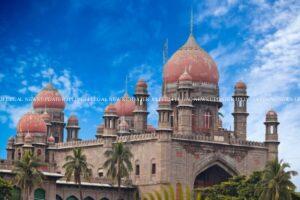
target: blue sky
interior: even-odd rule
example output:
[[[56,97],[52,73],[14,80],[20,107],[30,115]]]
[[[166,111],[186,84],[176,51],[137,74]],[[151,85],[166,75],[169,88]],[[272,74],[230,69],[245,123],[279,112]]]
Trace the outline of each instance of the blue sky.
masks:
[[[247,83],[250,97],[248,109],[250,114],[248,122],[248,139],[264,141],[264,129],[263,122],[266,111],[272,108],[278,111],[280,123],[280,157],[291,164],[294,169],[300,172],[300,134],[300,121],[300,2],[295,0],[275,1],[253,0],[246,1],[230,0],[219,1],[215,0],[191,1],[182,0],[156,1],[152,0],[132,1],[95,0],[33,1],[17,1],[9,0],[0,2],[0,97],[33,97],[51,78],[54,85],[60,90],[64,97],[87,97],[94,96],[101,97],[120,96],[124,93],[126,76],[128,76],[128,90],[132,95],[135,82],[142,77],[148,81],[150,93],[155,97],[159,97],[162,73],[162,45],[168,37],[170,57],[185,41],[189,33],[190,11],[192,5],[194,12],[194,34],[198,42],[216,61],[220,75],[220,92],[222,97],[227,98],[231,97],[234,83],[240,79]],[[96,126],[101,122],[103,110],[109,102],[68,102],[66,109],[66,117],[73,113],[79,115],[81,128],[80,137],[85,139],[94,137]],[[6,140],[15,133],[15,126],[21,115],[31,109],[31,102],[18,102],[0,101],[0,156],[5,157]],[[232,102],[224,101],[224,126],[228,128],[232,127]],[[149,122],[156,126],[156,102],[151,102],[149,108],[151,112]],[[296,176],[295,181],[300,187],[300,178]]]

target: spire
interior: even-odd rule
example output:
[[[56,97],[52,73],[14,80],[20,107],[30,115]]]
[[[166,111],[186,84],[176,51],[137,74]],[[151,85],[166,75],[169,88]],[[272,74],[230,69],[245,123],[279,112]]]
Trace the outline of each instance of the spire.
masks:
[[[192,36],[193,32],[194,20],[193,17],[194,19],[193,14],[193,8],[191,8],[190,22],[190,33]]]
[[[167,61],[168,57],[168,38],[167,38],[164,44],[163,49],[163,63],[164,65]]]
[[[128,93],[128,76],[126,76],[125,83],[125,95],[129,94]]]

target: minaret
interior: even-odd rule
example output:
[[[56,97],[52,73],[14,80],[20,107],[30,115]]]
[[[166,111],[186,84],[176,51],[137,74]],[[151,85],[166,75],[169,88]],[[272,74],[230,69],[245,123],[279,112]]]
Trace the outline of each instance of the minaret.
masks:
[[[134,114],[134,131],[138,133],[143,133],[146,131],[147,127],[147,118],[148,114],[147,109],[147,100],[148,96],[147,85],[144,80],[140,79],[136,85],[134,97],[135,97],[135,108],[133,112]]]
[[[269,111],[268,111],[266,115],[266,119],[264,123],[266,128],[265,131],[265,144],[268,149],[268,161],[271,161],[278,158],[278,146],[280,143],[278,140],[278,126],[279,124],[277,114],[275,111],[271,110]]]
[[[78,135],[80,127],[79,126],[78,119],[75,115],[71,115],[68,120],[66,128],[67,130],[67,142],[72,141],[77,141],[79,140]]]
[[[8,141],[7,148],[6,147],[7,153],[7,160],[11,161],[14,160],[15,149],[14,146],[15,141],[14,137],[11,136]]]
[[[178,97],[178,103],[177,107],[178,111],[178,132],[181,134],[192,134],[192,114],[193,106],[191,97],[192,85],[192,78],[187,71],[186,67],[184,72],[179,78],[178,89],[177,87],[178,94],[177,99]]]
[[[233,97],[234,101],[234,111],[232,114],[234,118],[234,131],[235,137],[242,140],[246,140],[247,138],[247,118],[249,114],[247,112],[247,100],[250,96],[247,96],[247,89],[246,84],[240,81],[236,83]]]
[[[99,124],[97,127],[96,133],[95,137],[98,139],[100,139],[102,137],[104,129],[104,124]]]
[[[103,117],[104,119],[104,128],[103,137],[113,137],[117,136],[117,121],[118,117],[115,106],[112,104],[111,104],[106,107],[105,112]]]
[[[171,121],[171,115],[173,110],[172,110],[171,106],[171,102],[170,98],[164,95],[158,102],[159,106],[157,110],[159,117],[158,123],[158,127],[157,131],[172,132]]]

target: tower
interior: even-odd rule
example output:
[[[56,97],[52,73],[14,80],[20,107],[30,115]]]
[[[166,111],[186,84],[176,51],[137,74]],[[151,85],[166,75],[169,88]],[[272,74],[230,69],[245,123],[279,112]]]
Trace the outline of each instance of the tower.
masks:
[[[191,96],[192,84],[192,78],[187,71],[186,67],[185,70],[183,74],[179,77],[178,88],[177,90],[178,94],[177,99],[178,97],[178,103],[177,107],[178,111],[178,132],[181,134],[192,134],[192,110],[193,108]]]
[[[68,120],[66,128],[67,130],[67,141],[75,141],[79,140],[78,137],[79,129],[80,129],[78,121],[78,119],[75,115],[71,115]]]
[[[278,158],[278,146],[280,143],[278,140],[278,126],[279,124],[277,114],[275,111],[271,110],[269,111],[268,111],[266,115],[266,119],[264,123],[266,128],[265,131],[265,144],[268,149],[268,161],[271,161]]]
[[[247,100],[248,98],[247,93],[247,89],[246,84],[240,81],[236,83],[234,90],[234,95],[232,96],[234,101],[234,111],[232,114],[234,118],[234,131],[235,137],[242,140],[246,140],[247,136],[247,118],[249,114],[247,112]]]
[[[158,131],[163,131],[172,132],[171,121],[171,116],[173,109],[172,111],[171,105],[171,101],[169,97],[165,96],[164,96],[160,99],[159,104],[159,106],[157,110],[159,116],[158,125]]]
[[[140,79],[136,85],[134,97],[135,97],[135,108],[133,112],[134,114],[134,131],[138,133],[144,133],[147,128],[147,118],[148,114],[147,109],[147,104],[148,96],[147,85],[144,80]]]
[[[43,114],[45,111],[49,114],[51,119],[50,121],[51,125],[49,127],[48,137],[52,134],[55,139],[55,142],[63,142],[64,134],[64,129],[65,125],[64,120],[64,113],[65,103],[62,97],[57,89],[50,83],[49,83],[37,94],[33,102],[33,107],[35,112],[39,114]]]
[[[115,137],[117,134],[117,123],[118,115],[117,115],[115,106],[112,104],[111,104],[106,107],[105,112],[103,117],[104,119],[104,128],[103,137]]]

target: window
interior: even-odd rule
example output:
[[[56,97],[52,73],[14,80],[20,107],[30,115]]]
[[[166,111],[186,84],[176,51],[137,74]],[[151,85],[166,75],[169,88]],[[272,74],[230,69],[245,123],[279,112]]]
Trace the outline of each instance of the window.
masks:
[[[152,174],[156,174],[156,164],[154,163],[152,163],[151,172]]]
[[[273,134],[274,132],[274,128],[271,124],[270,129],[270,134]]]
[[[22,150],[18,149],[18,160],[22,159],[21,158],[21,151]]]
[[[204,128],[207,129],[211,128],[212,122],[212,116],[210,111],[206,111],[204,115]]]
[[[138,164],[136,164],[135,171],[135,175],[140,175],[140,165]]]
[[[41,149],[38,149],[37,152],[37,156],[40,156],[42,153]]]
[[[102,168],[99,168],[98,171],[98,175],[99,177],[103,177],[104,176],[104,172]]]

